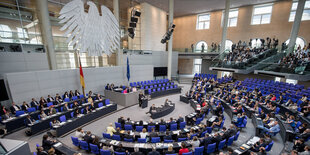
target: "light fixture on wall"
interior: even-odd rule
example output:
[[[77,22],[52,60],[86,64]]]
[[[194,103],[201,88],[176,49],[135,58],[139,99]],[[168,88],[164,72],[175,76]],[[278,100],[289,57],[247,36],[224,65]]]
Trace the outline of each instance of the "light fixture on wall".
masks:
[[[173,32],[174,32],[175,24],[172,23],[169,27],[168,30],[163,37],[163,39],[161,39],[161,43],[163,44],[167,42],[169,39],[170,41],[170,38]]]
[[[138,17],[142,16],[141,15],[141,12],[139,11],[135,8],[133,8],[131,12],[131,16],[128,30],[128,36],[133,39],[135,35],[135,29],[137,25],[138,21]]]

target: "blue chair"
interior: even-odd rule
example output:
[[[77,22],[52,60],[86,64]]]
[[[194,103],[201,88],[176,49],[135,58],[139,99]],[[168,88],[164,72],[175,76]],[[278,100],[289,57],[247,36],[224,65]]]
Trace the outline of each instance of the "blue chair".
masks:
[[[129,124],[125,125],[124,126],[124,127],[126,131],[131,130],[133,129],[132,125],[127,125]]]
[[[209,154],[215,152],[216,148],[216,143],[212,143],[214,144],[209,144],[207,147],[207,151],[205,152]]]
[[[70,114],[72,119],[73,117],[74,119],[74,112],[72,112]]]
[[[15,116],[16,114],[16,118],[17,117],[21,115],[25,114],[25,112],[21,110],[18,111],[17,110]]]
[[[178,142],[186,141],[188,139],[186,138],[178,138]]]
[[[296,124],[296,128],[300,128],[298,127],[302,125],[302,124],[299,120]]]
[[[235,136],[234,139],[234,141],[237,141],[240,133],[240,131],[238,131]]]
[[[33,152],[33,155],[37,155],[37,153],[35,152]]]
[[[121,123],[115,122],[115,128],[119,128],[122,129],[122,127]]]
[[[151,139],[151,143],[159,143],[160,141],[160,137],[152,137]]]
[[[186,126],[186,122],[180,122],[180,126],[179,129],[184,129]]]
[[[70,102],[70,98],[66,98],[65,97],[64,102]]]
[[[102,133],[103,137],[104,138],[111,139],[111,135],[107,133]]]
[[[205,137],[205,134],[209,132],[205,131],[202,133],[201,133],[200,137]]]
[[[100,155],[111,155],[111,154],[110,150],[106,150],[100,149]]]
[[[65,115],[61,115],[63,116],[59,116],[61,117],[59,118],[61,122],[66,122],[66,116]]]
[[[82,93],[79,97],[80,99],[85,97],[84,96]]]
[[[234,136],[231,136],[228,140],[226,145],[229,146],[231,146],[234,140]]]
[[[195,124],[198,125],[200,124],[203,119],[204,118],[199,118],[197,119]]]
[[[202,147],[196,147],[194,153],[194,155],[203,155],[204,147],[205,146],[200,146]]]
[[[63,112],[63,107],[60,107],[60,111]]]
[[[36,108],[32,107],[33,108],[28,108],[27,111],[29,113],[37,111],[36,110]]]
[[[114,152],[115,155],[126,155],[126,153],[124,152]]]
[[[47,107],[49,107],[53,105],[53,102],[48,102],[47,105]]]
[[[72,137],[71,135],[72,143],[72,144],[78,147],[80,146],[80,142],[77,137]]]
[[[218,150],[220,150],[224,148],[226,143],[226,139],[225,139],[221,141],[220,142],[218,146]]]
[[[160,125],[159,128],[159,132],[165,132],[166,130],[166,126],[164,125]]]
[[[41,119],[40,115],[36,116],[38,117],[38,120],[42,120]],[[1,121],[1,120],[0,119],[0,121]]]
[[[187,152],[189,153],[184,153],[181,155],[192,155],[194,153],[191,152]]]
[[[206,128],[208,133],[211,134],[213,129],[212,127],[208,127]]]
[[[144,138],[138,138],[138,143],[146,143],[146,139]]]
[[[155,126],[148,126],[148,132],[152,132],[152,128],[156,129],[155,128]]]
[[[164,139],[164,143],[173,143],[173,140],[170,140]]]
[[[177,130],[177,124],[175,123],[170,125],[170,130],[173,131]]]
[[[272,142],[268,144],[265,148],[265,151],[268,152],[270,151],[274,143],[274,141],[272,141]]]
[[[80,145],[81,149],[88,151],[89,149],[88,143],[85,141],[80,141]]]
[[[275,113],[276,114],[278,114],[280,112],[280,108],[278,107],[277,106]]]
[[[136,126],[136,132],[142,132],[143,128],[143,126]]]
[[[133,142],[133,139],[130,139],[124,138],[124,141],[127,142]]]
[[[72,99],[73,100],[77,100],[79,98],[77,96],[73,96]],[[99,152],[99,151],[98,150],[98,152]]]
[[[95,154],[99,154],[100,151],[99,150],[98,146],[93,144],[89,144],[91,152]]]
[[[101,107],[103,107],[103,103],[101,102],[99,103],[98,104],[99,109]]]
[[[109,99],[105,99],[105,105],[109,105],[110,104],[110,100]]]
[[[121,141],[121,139],[120,135],[113,135],[112,138],[114,140]]]

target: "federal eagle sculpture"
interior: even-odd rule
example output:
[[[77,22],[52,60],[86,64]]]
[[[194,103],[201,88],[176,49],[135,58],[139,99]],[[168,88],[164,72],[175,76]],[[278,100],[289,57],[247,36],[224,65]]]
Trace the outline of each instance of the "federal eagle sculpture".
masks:
[[[84,3],[80,0],[74,0],[66,4],[62,9],[61,8],[59,19],[61,19],[60,24],[65,24],[59,29],[62,31],[66,30],[64,34],[65,37],[68,37],[66,42],[70,44],[69,45],[74,47],[74,50],[78,50],[81,52],[87,52],[91,56],[101,56],[103,52],[109,55],[119,48],[120,42],[120,38],[119,23],[115,17],[110,10],[106,7],[102,5],[101,10],[102,15],[100,16],[99,12],[96,6],[93,2],[89,1],[86,3],[89,5],[88,14],[84,10]]]

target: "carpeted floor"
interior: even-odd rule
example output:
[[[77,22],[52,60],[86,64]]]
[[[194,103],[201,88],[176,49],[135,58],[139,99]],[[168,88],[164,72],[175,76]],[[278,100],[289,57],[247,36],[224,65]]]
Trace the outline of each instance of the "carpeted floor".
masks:
[[[142,109],[137,106],[139,105],[136,105],[126,108],[119,106],[117,112],[114,113],[89,123],[83,127],[84,131],[91,131],[92,133],[101,137],[102,133],[106,131],[106,127],[107,127],[109,123],[114,123],[120,116],[128,117],[132,120],[136,120],[136,121],[140,120],[147,121],[150,119],[149,115],[145,114],[149,109],[149,108]],[[150,107],[153,103],[157,106],[162,105],[167,98],[177,105],[174,111],[168,115],[163,118],[167,120],[171,117],[176,118],[180,115],[184,116],[195,111],[189,105],[179,101],[179,94],[174,94],[176,95],[171,95],[153,99],[148,102]],[[5,136],[5,138],[12,139],[27,141],[29,145],[32,152],[35,151],[36,144],[41,144],[42,140],[42,137],[45,133],[40,134],[28,137],[24,133],[26,129],[21,130],[9,135]],[[248,121],[247,127],[241,131],[238,141],[233,144],[232,148],[235,148],[239,146],[249,139],[252,136],[256,133],[250,118]],[[275,143],[274,144],[272,150],[269,154],[273,155],[279,154],[284,146],[281,138],[279,134],[275,137],[273,137]],[[74,130],[72,132],[63,137],[57,139],[61,141],[61,142],[75,149],[84,154],[89,154],[84,151],[80,150],[72,145],[71,136],[74,136]],[[184,94],[191,86],[187,84],[180,84],[181,87],[183,87],[182,94]],[[229,127],[231,120],[225,112],[224,114],[226,118],[224,126]],[[212,117],[210,113],[208,117]],[[154,120],[158,121],[159,119]]]

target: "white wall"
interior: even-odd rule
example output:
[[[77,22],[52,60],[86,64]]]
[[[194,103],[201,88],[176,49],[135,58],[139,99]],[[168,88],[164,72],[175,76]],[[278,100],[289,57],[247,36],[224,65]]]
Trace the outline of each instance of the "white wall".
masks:
[[[42,96],[45,97],[49,94],[53,96],[57,93],[63,94],[65,91],[77,89],[81,91],[79,71],[78,69],[71,69],[67,70],[49,70],[29,72],[10,73],[6,74],[6,78],[11,96],[11,99],[20,105],[24,101],[30,101],[33,96],[38,99]],[[86,94],[90,89],[94,92],[101,92],[104,90],[104,86],[108,83],[113,83],[116,85],[127,84],[127,66],[125,65],[123,66],[109,67],[91,68],[87,68],[83,69],[85,81],[86,89],[85,88]],[[153,65],[145,65],[141,66],[131,65],[130,70],[131,77],[130,81],[136,81],[149,80],[153,79]]]
[[[141,26],[140,24],[141,32],[141,50],[163,51],[167,50],[166,49],[166,44],[164,44],[160,43],[161,40],[164,34],[166,33],[167,29],[167,12],[164,11],[147,3],[142,3],[141,6],[141,18],[138,20],[141,20]]]
[[[126,64],[127,60],[127,55],[129,60],[130,65],[152,65],[155,67],[167,67],[168,57],[168,53],[165,51],[152,51],[152,54],[148,55],[148,54],[141,55],[135,54],[131,54],[123,55],[123,64]],[[172,76],[176,76],[178,68],[178,52],[172,52]]]
[[[45,70],[49,69],[46,53],[34,53],[14,52],[0,52],[0,74],[16,72],[23,72],[32,71]]]

